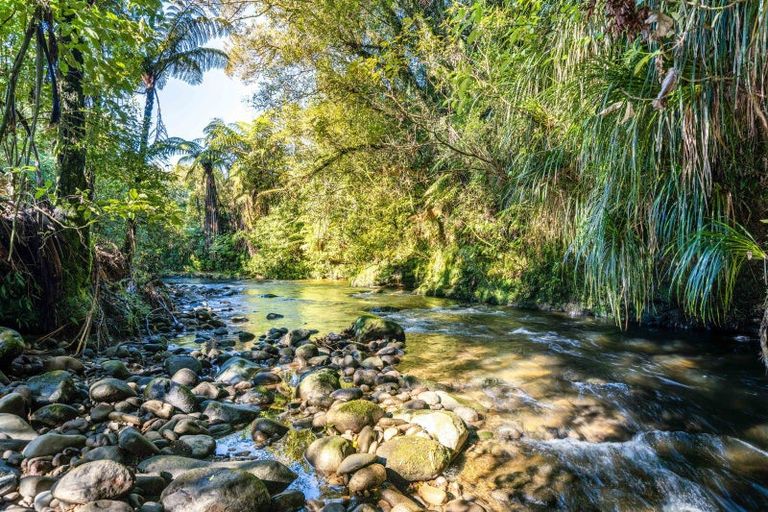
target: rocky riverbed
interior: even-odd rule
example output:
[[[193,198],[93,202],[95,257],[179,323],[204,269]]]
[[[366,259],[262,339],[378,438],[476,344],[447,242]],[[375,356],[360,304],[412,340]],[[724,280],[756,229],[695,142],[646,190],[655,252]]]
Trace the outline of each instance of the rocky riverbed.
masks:
[[[222,315],[209,307],[194,307],[179,294],[182,312],[171,322],[154,325],[162,333],[96,351],[89,349],[79,358],[66,355],[68,346],[50,340],[30,346],[13,330],[0,328],[0,452],[0,493],[4,510],[151,512],[321,511],[396,512],[427,510],[462,512],[489,510],[457,476],[445,471],[475,442],[483,420],[483,407],[399,373],[397,366],[404,353],[405,335],[399,324],[373,315],[362,316],[343,333],[322,335],[311,329],[270,328],[265,334],[252,333],[240,328],[243,317]],[[301,476],[286,462],[292,457],[310,463],[318,489],[303,487]],[[174,346],[173,335],[184,330],[197,333],[197,347]],[[252,342],[247,350],[234,350],[234,338]],[[240,434],[248,440],[229,447],[225,440]]]

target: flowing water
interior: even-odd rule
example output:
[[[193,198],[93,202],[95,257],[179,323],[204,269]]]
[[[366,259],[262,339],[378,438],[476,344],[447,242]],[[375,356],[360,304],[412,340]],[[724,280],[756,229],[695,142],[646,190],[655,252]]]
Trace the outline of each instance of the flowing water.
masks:
[[[257,281],[213,282],[182,280],[226,315],[245,315],[249,320],[242,327],[257,334],[277,326],[314,328],[324,333],[345,329],[361,312],[374,311],[401,324],[407,332],[406,356],[397,369],[455,391],[487,411],[474,447],[457,460],[453,471],[503,510],[734,511],[768,510],[768,425],[768,378],[758,359],[756,340],[742,336],[638,330],[624,333],[602,320],[524,311],[503,307],[468,305],[401,292],[370,291],[322,281]],[[267,313],[279,313],[285,317],[267,321]]]

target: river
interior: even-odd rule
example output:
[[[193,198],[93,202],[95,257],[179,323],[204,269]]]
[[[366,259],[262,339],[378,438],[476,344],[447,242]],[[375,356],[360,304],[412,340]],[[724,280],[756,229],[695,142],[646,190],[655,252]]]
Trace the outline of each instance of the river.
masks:
[[[508,510],[733,511],[768,510],[768,417],[768,377],[757,356],[757,341],[746,336],[645,330],[622,331],[603,320],[479,305],[469,305],[397,291],[364,290],[326,281],[212,281],[181,279],[173,281],[190,287],[225,316],[247,316],[246,330],[259,334],[277,326],[313,328],[322,334],[343,330],[360,314],[372,310],[404,326],[408,343],[399,371],[452,389],[486,409],[484,425],[474,438],[476,444],[455,462],[453,470],[476,486],[478,494]],[[175,341],[182,345],[193,343],[188,334]],[[268,321],[268,313],[278,313],[284,317]]]

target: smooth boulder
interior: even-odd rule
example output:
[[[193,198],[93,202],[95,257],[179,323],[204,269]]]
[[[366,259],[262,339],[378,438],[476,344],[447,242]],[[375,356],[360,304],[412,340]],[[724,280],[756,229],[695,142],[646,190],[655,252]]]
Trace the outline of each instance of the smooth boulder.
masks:
[[[377,455],[386,460],[386,468],[392,471],[407,481],[413,481],[432,480],[442,473],[449,464],[451,455],[448,449],[436,441],[418,436],[407,436],[403,437],[396,437],[384,443],[377,451]]]
[[[239,470],[213,467],[207,468],[193,469],[182,474],[172,481],[161,494],[161,500],[166,512],[265,512],[269,510],[270,496],[264,484],[255,476],[247,472]]]
[[[338,403],[334,406],[326,413],[326,423],[333,426],[337,430],[342,433],[349,430],[355,433],[359,432],[366,426],[374,426],[385,414],[384,410],[376,404],[370,401],[361,399]]]
[[[83,504],[105,499],[109,499],[125,495],[134,485],[134,475],[126,466],[109,460],[100,460],[83,464],[72,469],[61,478],[55,485],[52,490],[53,497],[65,503]]]

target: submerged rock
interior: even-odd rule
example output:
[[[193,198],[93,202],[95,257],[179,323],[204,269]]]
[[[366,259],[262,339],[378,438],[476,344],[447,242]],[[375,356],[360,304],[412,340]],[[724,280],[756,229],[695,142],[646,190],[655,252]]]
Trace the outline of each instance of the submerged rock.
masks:
[[[245,471],[222,468],[202,468],[188,471],[176,478],[162,493],[161,500],[166,512],[230,512],[240,511],[265,512],[269,509],[270,497],[265,485],[255,476]]]

